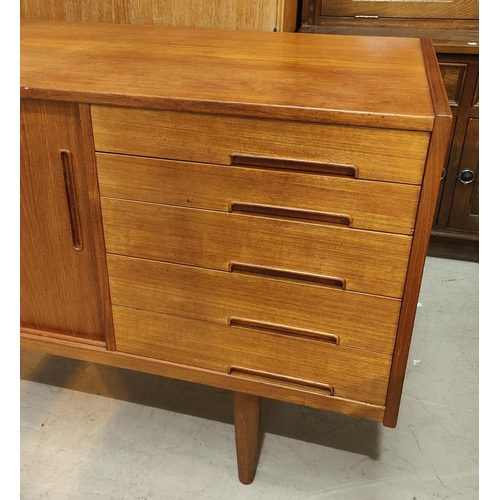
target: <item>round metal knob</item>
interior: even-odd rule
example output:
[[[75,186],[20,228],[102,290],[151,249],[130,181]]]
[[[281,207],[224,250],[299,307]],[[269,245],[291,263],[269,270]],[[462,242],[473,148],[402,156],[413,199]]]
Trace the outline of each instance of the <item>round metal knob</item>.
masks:
[[[464,185],[472,183],[475,179],[476,175],[474,171],[469,169],[463,169],[459,174],[459,179]]]
[[[443,180],[445,178],[446,174],[446,169],[444,166],[442,170],[441,180]]]

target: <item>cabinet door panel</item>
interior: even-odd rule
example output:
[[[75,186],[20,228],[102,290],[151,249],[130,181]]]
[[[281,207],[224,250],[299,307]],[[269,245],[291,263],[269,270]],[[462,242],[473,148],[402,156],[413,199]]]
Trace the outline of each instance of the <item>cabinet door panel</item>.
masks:
[[[474,93],[473,100],[472,104],[474,108],[479,108],[479,75],[477,80]]]
[[[463,88],[467,72],[467,63],[458,63],[440,62],[440,68],[450,105],[452,108],[456,108],[460,106],[461,98],[463,92]]]
[[[479,119],[470,117],[468,125],[458,174],[449,223],[449,227],[471,231],[479,232]]]
[[[439,62],[445,85],[447,89],[454,120],[449,152],[445,164],[445,177],[442,182],[441,191],[438,201],[433,236],[442,242],[447,239],[448,245],[455,244],[456,248],[463,248],[467,245],[473,247],[464,241],[474,242],[477,249],[479,220],[478,157],[479,101],[478,80],[479,66],[477,56],[439,54]],[[470,169],[474,171],[475,178],[472,182],[464,184],[459,180],[460,172]]]
[[[21,101],[21,201],[20,206],[21,222],[21,326],[103,343],[111,334],[111,314],[105,264],[105,257],[92,140],[88,107],[70,103],[28,100]]]
[[[421,19],[425,18],[442,19],[478,19],[479,15],[479,0],[366,0],[362,1],[358,0],[323,0],[321,12],[322,16],[348,16],[365,15],[382,17],[407,18],[412,18]]]

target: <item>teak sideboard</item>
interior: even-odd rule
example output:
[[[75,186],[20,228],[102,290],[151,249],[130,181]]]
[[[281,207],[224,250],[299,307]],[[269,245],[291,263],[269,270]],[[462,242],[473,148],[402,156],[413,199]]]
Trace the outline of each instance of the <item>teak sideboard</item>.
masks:
[[[255,475],[261,396],[396,425],[416,307],[452,117],[431,39],[267,33],[23,20],[21,28],[21,347],[233,390],[239,479],[250,484]]]

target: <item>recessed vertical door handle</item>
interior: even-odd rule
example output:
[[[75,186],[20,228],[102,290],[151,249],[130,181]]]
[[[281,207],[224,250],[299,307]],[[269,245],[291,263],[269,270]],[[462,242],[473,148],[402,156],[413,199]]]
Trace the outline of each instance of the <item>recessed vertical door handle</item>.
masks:
[[[63,171],[66,197],[68,208],[70,224],[73,246],[74,250],[79,251],[83,250],[80,221],[77,198],[75,187],[73,165],[72,156],[70,151],[66,149],[60,149],[59,154],[60,164]]]

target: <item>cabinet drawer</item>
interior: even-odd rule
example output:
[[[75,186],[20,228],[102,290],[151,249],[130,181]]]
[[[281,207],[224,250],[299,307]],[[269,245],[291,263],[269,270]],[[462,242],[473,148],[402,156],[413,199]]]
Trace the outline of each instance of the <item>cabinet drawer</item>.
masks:
[[[214,115],[100,106],[92,106],[92,118],[96,151],[209,163],[228,164],[232,162],[231,154],[250,155],[355,166],[359,178],[413,184],[420,184],[427,153],[429,134],[425,132],[368,128],[234,117]]]
[[[326,286],[305,284],[281,279],[226,272],[114,255],[107,255],[112,304],[177,315],[224,324],[253,324],[264,329],[282,330],[294,334],[319,338],[329,338],[338,345],[355,347],[385,353],[392,353],[400,308],[400,300],[339,290]]]
[[[297,386],[316,390],[329,396],[334,396],[382,405],[385,401],[392,356],[366,351],[346,348],[326,342],[305,339],[274,333],[201,321],[175,316],[117,306],[113,306],[113,312],[117,351],[228,373],[235,376],[253,376],[272,383],[286,382]]]
[[[399,235],[359,230],[320,223],[316,224],[254,215],[218,212],[131,201],[101,198],[106,248],[109,253],[132,256],[222,270],[240,270],[262,274],[277,274],[274,270],[319,275],[313,279],[333,278],[347,290],[364,292],[399,298],[402,293],[411,241],[411,237]]]
[[[223,211],[228,211],[233,202],[243,202],[349,215],[351,227],[406,234],[412,234],[420,190],[418,186],[367,181],[331,175],[313,174],[257,168],[225,166],[98,153],[97,158],[100,191],[103,196]]]

